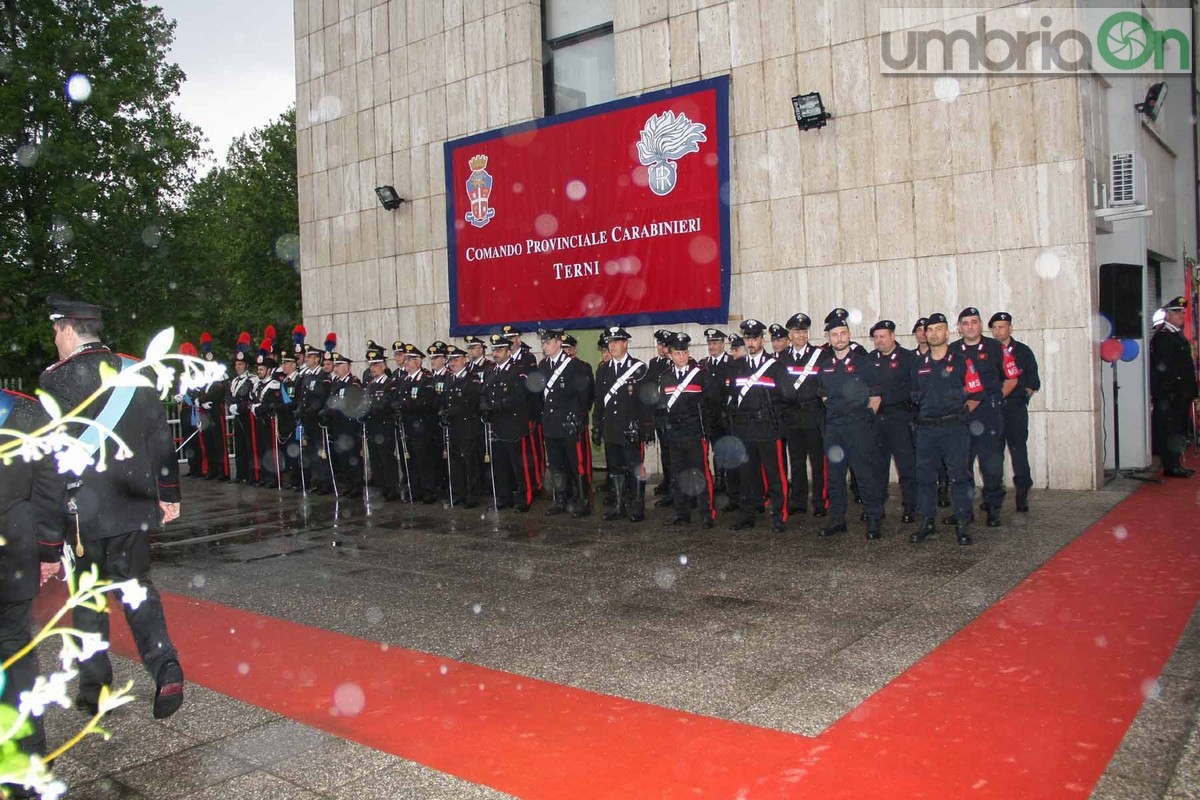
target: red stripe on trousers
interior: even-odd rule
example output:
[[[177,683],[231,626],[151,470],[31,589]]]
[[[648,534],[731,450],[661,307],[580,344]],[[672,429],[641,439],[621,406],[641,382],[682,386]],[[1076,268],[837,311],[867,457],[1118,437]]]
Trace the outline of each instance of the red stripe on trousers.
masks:
[[[585,475],[585,468],[583,458],[583,447],[577,437],[576,445],[577,457],[577,473],[580,477]]]
[[[716,514],[714,495],[714,486],[712,473],[709,467],[709,449],[707,441],[702,438],[701,440],[704,463],[704,472],[706,481],[708,496],[708,506],[710,519],[716,519]]]
[[[782,514],[782,521],[786,522],[788,518],[788,484],[783,471],[784,465],[784,454],[782,441],[777,440],[777,458],[780,471],[781,488],[783,497],[781,510]]]
[[[223,459],[224,476],[229,477],[230,473],[229,464],[228,432],[225,423],[225,419],[223,413],[217,418],[219,419],[221,436],[221,444]]]
[[[828,476],[829,472],[828,465],[828,460],[827,456],[823,456],[823,468],[822,493],[821,495],[826,507],[828,507]]]
[[[532,489],[528,459],[526,450],[527,444],[526,440],[523,436],[520,440],[522,464],[522,468],[524,477],[525,495],[525,505],[532,505],[532,495],[533,489]]]
[[[201,452],[201,471],[206,477],[209,470],[209,462],[206,448],[204,443],[203,414],[197,414],[197,431],[194,438],[198,441]]]
[[[253,414],[250,414],[249,418],[251,438],[251,467],[253,479],[256,482],[260,480],[260,470],[259,455],[257,439],[257,423]]]

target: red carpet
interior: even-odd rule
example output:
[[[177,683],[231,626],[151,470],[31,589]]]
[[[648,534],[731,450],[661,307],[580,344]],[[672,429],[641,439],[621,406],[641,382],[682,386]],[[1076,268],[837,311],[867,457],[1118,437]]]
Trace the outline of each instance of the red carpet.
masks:
[[[179,596],[166,596],[168,616],[191,681],[310,725],[522,798],[963,798],[1086,798],[1103,772],[1200,599],[1200,543],[1195,526],[1198,483],[1178,481],[1138,491],[969,625],[816,739],[812,739],[663,709],[417,653]],[[128,632],[114,625],[117,652],[133,656]]]

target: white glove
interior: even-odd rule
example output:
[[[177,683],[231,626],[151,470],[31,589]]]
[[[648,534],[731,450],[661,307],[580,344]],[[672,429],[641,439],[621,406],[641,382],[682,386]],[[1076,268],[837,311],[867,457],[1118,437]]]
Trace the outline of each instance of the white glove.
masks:
[[[211,410],[213,404],[210,402],[206,402],[201,405],[202,410]]]
[[[230,407],[231,414],[235,417],[239,415],[240,411],[239,407],[236,403]]]
[[[251,414],[256,415],[258,414],[258,411],[262,404],[255,403],[250,406],[250,410]]]

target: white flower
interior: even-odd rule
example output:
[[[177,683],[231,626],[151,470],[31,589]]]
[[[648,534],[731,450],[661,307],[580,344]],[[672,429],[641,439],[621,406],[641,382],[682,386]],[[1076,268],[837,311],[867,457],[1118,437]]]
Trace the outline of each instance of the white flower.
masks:
[[[81,655],[81,651],[74,638],[70,635],[61,637],[62,645],[59,656],[59,660],[64,670],[68,670],[74,667]]]
[[[41,716],[49,705],[56,703],[65,709],[69,709],[72,704],[67,692],[70,681],[78,674],[75,670],[53,672],[48,678],[39,674],[31,690],[19,693],[19,710],[32,716]]]
[[[78,637],[81,645],[78,656],[79,660],[86,660],[98,653],[107,650],[109,645],[100,633],[83,633]]]
[[[65,795],[68,786],[63,782],[58,780],[54,780],[50,782],[34,788],[40,793],[41,800],[58,800]]]
[[[80,475],[93,464],[93,460],[84,447],[80,446],[74,447],[69,446],[59,450],[55,454],[59,474],[71,472],[76,475]]]
[[[137,610],[147,597],[147,590],[135,578],[121,583],[115,584],[114,588],[120,591],[123,603],[128,606],[131,610]]]

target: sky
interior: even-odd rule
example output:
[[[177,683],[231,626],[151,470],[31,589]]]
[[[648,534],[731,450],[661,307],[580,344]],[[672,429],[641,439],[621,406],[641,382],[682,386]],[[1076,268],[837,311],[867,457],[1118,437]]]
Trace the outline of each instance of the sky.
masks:
[[[165,15],[178,21],[169,58],[180,65],[187,77],[175,102],[178,113],[201,129],[215,161],[223,165],[231,140],[273,120],[295,102],[293,0],[146,0],[146,4],[162,7]]]

